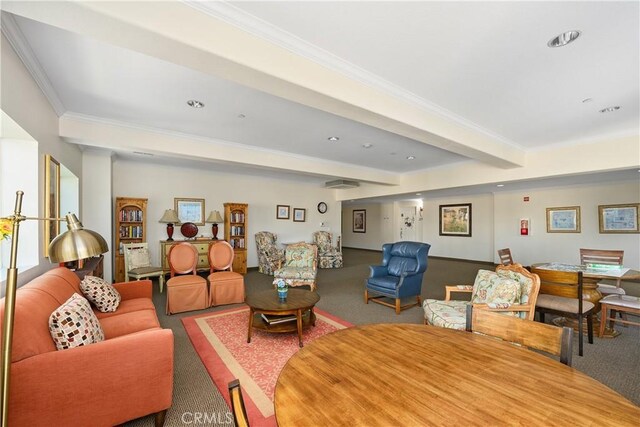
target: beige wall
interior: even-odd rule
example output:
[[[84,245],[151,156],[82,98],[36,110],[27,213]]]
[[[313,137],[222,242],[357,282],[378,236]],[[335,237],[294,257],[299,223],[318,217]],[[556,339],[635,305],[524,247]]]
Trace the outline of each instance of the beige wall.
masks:
[[[165,209],[174,208],[174,197],[185,198],[205,198],[206,216],[212,210],[224,211],[223,203],[228,202],[248,203],[248,267],[254,267],[258,265],[254,236],[257,231],[270,231],[278,234],[278,242],[311,241],[313,232],[321,228],[320,224],[324,222],[327,230],[339,235],[341,229],[340,202],[336,202],[333,190],[326,189],[314,184],[252,176],[216,172],[213,165],[210,169],[195,169],[121,160],[116,160],[113,164],[113,197],[123,196],[148,198],[148,220],[147,231],[151,254],[155,262],[159,262],[159,240],[166,240],[166,225],[158,222]],[[306,222],[296,222],[276,219],[276,208],[278,204],[289,205],[293,215],[293,208],[306,208]],[[320,214],[317,210],[317,204],[323,200],[329,206],[326,214]],[[211,236],[211,224],[199,226],[199,234]],[[173,238],[183,238],[177,226]],[[223,238],[223,226],[220,225],[218,237]]]

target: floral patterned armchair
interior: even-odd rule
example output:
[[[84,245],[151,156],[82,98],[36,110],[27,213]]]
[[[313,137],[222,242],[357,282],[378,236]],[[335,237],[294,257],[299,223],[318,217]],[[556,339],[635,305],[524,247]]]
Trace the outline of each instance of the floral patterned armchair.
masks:
[[[312,291],[316,289],[317,261],[317,245],[302,242],[288,245],[285,251],[285,257],[284,262],[278,269],[274,271],[274,286],[280,279],[284,279],[288,286],[300,286],[309,285]]]
[[[446,293],[445,300],[426,299],[423,304],[425,324],[447,328],[464,330],[466,323],[466,308],[470,303],[475,307],[484,307],[491,311],[500,312],[529,320],[533,320],[535,313],[535,305],[540,285],[540,279],[536,274],[532,274],[519,264],[513,264],[507,266],[501,265],[497,267],[495,272],[484,270],[480,270],[477,275],[473,286],[465,285],[445,286]],[[471,301],[450,300],[451,292],[471,293]]]
[[[284,258],[284,252],[282,249],[278,249],[276,245],[277,235],[267,231],[262,231],[255,234],[255,238],[259,265],[259,272],[268,275],[273,275],[273,271],[277,268]]]
[[[317,231],[313,233],[313,242],[318,246],[318,268],[343,268],[343,259],[338,238],[338,243],[336,247],[332,246],[332,234],[326,231]]]

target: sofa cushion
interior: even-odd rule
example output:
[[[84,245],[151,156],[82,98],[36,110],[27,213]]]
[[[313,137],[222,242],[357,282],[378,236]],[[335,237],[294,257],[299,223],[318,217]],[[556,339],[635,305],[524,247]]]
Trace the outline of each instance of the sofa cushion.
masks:
[[[519,304],[521,295],[521,286],[519,282],[507,277],[501,276],[494,272],[486,270],[479,270],[474,283],[471,302],[475,304],[490,303]]]
[[[390,276],[379,276],[373,277],[368,279],[368,284],[391,290],[395,290],[397,288],[400,278],[396,276]]]
[[[140,310],[108,317],[100,319],[100,323],[104,332],[105,339],[109,340],[113,338],[141,331],[160,327],[155,310]]]
[[[105,313],[94,310],[94,312],[99,320],[109,317],[116,316],[126,313],[143,310],[151,310],[155,311],[155,307],[153,304],[152,300],[145,298],[133,298],[135,299],[122,300],[119,305],[117,310],[114,312],[107,312]]]
[[[62,350],[90,344],[103,341],[105,337],[99,321],[94,314],[88,301],[75,292],[67,301],[53,312],[49,318],[49,329],[52,337],[58,350]]]
[[[115,312],[121,300],[120,295],[114,287],[101,278],[87,275],[80,283],[80,288],[85,297],[101,312]]]
[[[424,315],[425,319],[429,325],[452,329],[463,330],[466,328],[466,309],[470,302],[456,300],[446,301],[430,299],[426,299],[423,303]]]

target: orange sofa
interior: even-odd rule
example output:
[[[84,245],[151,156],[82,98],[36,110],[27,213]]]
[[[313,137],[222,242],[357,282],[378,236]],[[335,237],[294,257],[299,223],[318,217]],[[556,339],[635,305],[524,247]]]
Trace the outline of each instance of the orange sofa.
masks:
[[[147,280],[114,284],[122,298],[116,313],[102,313],[95,311],[105,335],[105,341],[84,346],[58,351],[50,335],[48,321],[50,314],[74,293],[82,294],[79,288],[80,279],[66,268],[55,268],[34,279],[17,290],[12,354],[9,414],[9,427],[36,426],[113,426],[148,414],[156,414],[156,425],[162,425],[167,409],[172,405],[174,338],[171,330],[161,328],[151,299],[152,291],[151,282]],[[0,303],[0,323],[4,314],[4,298]]]

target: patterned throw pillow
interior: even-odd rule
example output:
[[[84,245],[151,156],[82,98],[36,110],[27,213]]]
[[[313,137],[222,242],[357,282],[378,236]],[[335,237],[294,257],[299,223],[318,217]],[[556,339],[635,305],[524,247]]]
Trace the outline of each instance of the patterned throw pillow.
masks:
[[[52,313],[49,318],[49,327],[50,333],[58,350],[62,350],[99,342],[104,340],[104,333],[98,320],[92,310],[88,301],[75,292],[69,299]]]
[[[485,270],[479,270],[474,284],[471,303],[518,304],[521,296],[521,287],[519,282],[507,277],[501,276],[494,272]]]
[[[114,287],[103,279],[93,276],[87,276],[80,282],[80,288],[85,296],[99,311],[104,313],[109,312],[115,312],[121,300],[121,296]]]

